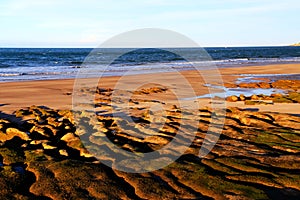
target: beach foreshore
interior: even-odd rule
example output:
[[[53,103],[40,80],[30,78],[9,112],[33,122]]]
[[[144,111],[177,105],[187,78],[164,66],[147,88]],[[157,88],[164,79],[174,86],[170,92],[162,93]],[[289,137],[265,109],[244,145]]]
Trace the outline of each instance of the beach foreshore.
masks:
[[[57,109],[72,109],[72,97],[75,79],[66,79],[64,80],[51,80],[35,81],[13,82],[8,82],[0,83],[1,90],[0,93],[0,99],[1,111],[7,113],[11,113],[18,109],[34,105],[45,106]],[[213,71],[213,73],[220,73],[220,76],[216,78],[215,84],[220,84],[233,83],[244,74],[251,76],[253,74],[267,74],[272,76],[274,74],[298,74],[300,71],[300,64],[282,64],[278,65],[256,66],[235,68],[222,68],[217,71]],[[189,97],[204,95],[209,93],[208,89],[203,85],[207,83],[202,76],[210,75],[212,73],[208,71],[203,71],[199,72],[194,70],[195,71],[180,71],[180,73],[184,79],[188,80],[195,94],[195,95]],[[156,84],[162,85],[169,82],[174,82],[174,88],[179,86],[175,84],[178,78],[178,73],[170,72],[169,73],[145,74],[133,75],[127,78],[127,82],[130,81],[135,84],[136,83],[142,86],[154,77],[158,77]],[[261,111],[269,111],[299,114],[299,104],[276,104],[274,105],[259,105],[251,106],[259,109]],[[83,82],[99,82],[99,88],[114,88],[120,79],[120,77],[102,77],[98,80],[87,79]],[[245,108],[252,107],[241,102],[228,102],[226,106]],[[160,100],[177,100],[172,93],[172,87],[170,93],[162,96],[158,96]],[[210,102],[206,99],[198,99],[201,105]],[[186,89],[182,89],[178,91],[183,94]]]

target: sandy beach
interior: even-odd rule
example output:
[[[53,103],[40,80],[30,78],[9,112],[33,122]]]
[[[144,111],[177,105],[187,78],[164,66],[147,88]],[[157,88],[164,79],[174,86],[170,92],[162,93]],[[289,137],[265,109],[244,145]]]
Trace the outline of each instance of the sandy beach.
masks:
[[[33,105],[46,106],[57,109],[72,109],[72,95],[74,84],[74,79],[68,79],[66,80],[53,80],[35,81],[13,82],[0,83],[1,91],[0,90],[1,108],[2,112],[12,113],[15,110]],[[223,68],[219,69],[222,79],[218,81],[225,83],[233,83],[243,74],[299,74],[300,64],[283,64],[281,65],[258,66],[227,68]],[[188,80],[194,89],[196,95],[203,95],[208,93],[207,88],[203,86],[205,82],[196,71],[181,71],[182,75]],[[261,111],[269,111],[291,113],[299,114],[299,105],[285,104],[276,104],[271,106],[257,105],[251,107],[256,107]],[[113,88],[120,77],[102,77],[98,87],[104,88]],[[151,77],[155,76],[155,74],[143,74],[139,75],[134,75],[128,78],[134,82],[142,84]],[[168,80],[173,80],[177,78],[178,74],[176,73],[165,73],[160,75],[163,79],[162,83]],[[235,106],[243,108],[250,107],[244,105],[241,103],[234,103],[228,102],[228,106],[235,107]],[[163,96],[159,96],[160,99],[167,100],[175,100],[171,95],[165,95]],[[205,104],[208,100],[199,100],[201,105]],[[203,75],[207,74],[203,71]]]

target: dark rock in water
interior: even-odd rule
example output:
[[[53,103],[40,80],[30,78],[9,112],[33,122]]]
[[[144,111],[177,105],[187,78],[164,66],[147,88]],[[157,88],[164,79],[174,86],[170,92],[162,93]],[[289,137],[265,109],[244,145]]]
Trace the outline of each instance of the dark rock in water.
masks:
[[[268,89],[272,87],[273,86],[268,83],[264,82],[260,82],[259,84],[258,82],[258,88],[261,88]]]
[[[243,88],[259,88],[259,85],[256,83],[240,83],[238,86],[238,87]]]
[[[226,83],[225,82],[224,87],[229,88],[235,88],[240,87],[236,84],[230,83]]]
[[[227,101],[234,102],[238,101],[239,99],[237,96],[233,95],[234,96],[230,96],[226,98]]]
[[[280,97],[278,98],[283,97],[283,95],[279,93],[274,93],[276,94],[271,94],[271,97],[277,97],[275,98]]]
[[[251,100],[259,100],[259,97],[256,95],[252,95],[251,98]]]
[[[289,89],[298,90],[300,87],[300,80],[278,80],[274,82],[273,81],[272,86],[273,88],[284,89]]]
[[[246,97],[242,94],[240,95],[239,96],[239,100],[241,101],[245,101],[246,99]]]

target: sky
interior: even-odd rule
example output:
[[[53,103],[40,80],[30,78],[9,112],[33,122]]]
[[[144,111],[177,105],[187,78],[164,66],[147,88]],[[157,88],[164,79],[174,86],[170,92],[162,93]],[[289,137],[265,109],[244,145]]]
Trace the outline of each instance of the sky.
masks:
[[[201,46],[205,47],[232,46],[266,46],[287,45],[300,42],[300,11],[300,0],[294,0],[146,0],[39,0],[0,0],[0,47],[95,47],[114,36],[127,31],[144,28],[158,28],[171,30],[182,34],[197,42]]]

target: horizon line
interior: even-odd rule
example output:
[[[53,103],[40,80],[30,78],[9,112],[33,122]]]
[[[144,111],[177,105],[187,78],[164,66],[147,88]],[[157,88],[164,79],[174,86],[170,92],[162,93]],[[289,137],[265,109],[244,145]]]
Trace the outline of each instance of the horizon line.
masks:
[[[180,46],[176,47],[142,47],[145,48],[230,48],[249,47],[289,47],[289,46],[293,47],[293,45],[244,45],[246,46],[238,45],[227,45],[221,46],[218,45],[214,46],[204,46],[194,47],[196,46],[190,47],[186,46],[184,47]],[[79,48],[93,49],[100,48],[108,48],[106,49],[113,48],[143,48],[141,47],[102,47],[83,46],[18,46],[0,46],[0,48],[25,48],[23,49],[28,48],[34,49],[35,47],[36,49],[41,48]]]

